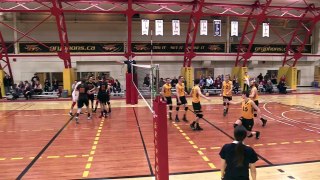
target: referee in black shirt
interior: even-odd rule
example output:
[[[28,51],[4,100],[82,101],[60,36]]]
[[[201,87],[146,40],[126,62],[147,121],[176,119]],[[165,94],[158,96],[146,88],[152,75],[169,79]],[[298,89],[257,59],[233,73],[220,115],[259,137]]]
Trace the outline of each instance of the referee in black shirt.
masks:
[[[232,143],[224,145],[220,152],[220,156],[222,160],[221,175],[221,180],[249,180],[249,169],[250,167],[251,176],[252,180],[256,180],[256,170],[255,163],[258,159],[256,152],[250,147],[244,145],[243,141],[247,136],[247,130],[242,126],[237,126],[234,131],[234,135],[235,139]]]

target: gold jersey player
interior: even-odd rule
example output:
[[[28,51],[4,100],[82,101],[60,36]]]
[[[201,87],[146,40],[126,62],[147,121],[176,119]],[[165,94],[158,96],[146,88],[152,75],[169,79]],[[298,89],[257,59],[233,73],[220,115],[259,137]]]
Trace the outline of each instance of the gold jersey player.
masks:
[[[255,105],[258,106],[259,106],[259,100],[258,102],[259,97],[257,88],[256,87],[255,80],[252,80],[250,85],[251,89],[250,94],[249,98],[250,97],[253,102],[254,100]],[[258,117],[262,122],[262,126],[264,127],[266,125],[267,121],[267,120],[261,117],[261,114],[260,117]],[[257,117],[257,115],[256,111],[254,109],[254,117]]]
[[[199,85],[200,81],[199,79],[195,79],[194,82],[194,87],[193,87],[191,92],[192,100],[192,104],[194,112],[196,115],[196,120],[191,123],[193,124],[190,124],[191,129],[194,130],[204,130],[200,127],[199,123],[199,119],[203,118],[203,114],[201,108],[200,100],[200,96],[204,98],[205,99],[210,100],[207,97],[202,94]]]
[[[223,114],[225,117],[228,112],[229,106],[229,102],[230,101],[232,100],[232,94],[233,84],[231,80],[230,82],[230,78],[228,74],[227,76],[226,74],[225,79],[223,82],[221,92],[222,90],[223,99],[224,103],[223,101],[224,110]],[[228,101],[228,102],[225,102],[226,98]]]
[[[253,137],[255,134],[256,139],[259,139],[260,137],[260,132],[258,131],[252,131],[254,124],[254,109],[260,117],[260,110],[253,101],[249,98],[250,94],[250,92],[248,91],[243,91],[242,96],[242,101],[241,116],[234,124],[234,128],[240,125],[243,125],[249,133],[248,137]],[[231,102],[229,103],[234,104],[236,104],[237,103]]]
[[[166,78],[166,82],[163,86],[162,89],[161,94],[165,99],[166,102],[169,107],[169,120],[172,120],[172,110],[173,106],[172,105],[172,99],[171,94],[172,96],[171,87],[172,89],[170,78]]]
[[[181,76],[179,76],[178,83],[176,86],[176,90],[177,104],[176,110],[177,112],[175,119],[176,123],[177,122],[181,121],[179,119],[178,113],[179,114],[180,105],[183,105],[185,112],[184,110],[183,120],[184,122],[188,122],[188,120],[186,118],[186,114],[188,110],[187,101],[185,96],[186,94],[185,90],[185,86],[183,82],[184,80],[185,79]]]

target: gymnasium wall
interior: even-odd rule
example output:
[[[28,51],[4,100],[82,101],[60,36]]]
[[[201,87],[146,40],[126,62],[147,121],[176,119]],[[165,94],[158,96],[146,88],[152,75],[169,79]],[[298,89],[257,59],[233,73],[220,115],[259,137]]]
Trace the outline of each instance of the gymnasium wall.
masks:
[[[68,33],[70,42],[125,42],[127,38],[127,27],[126,23],[120,22],[67,22]],[[11,61],[15,82],[23,80],[30,80],[34,72],[62,72],[63,68],[63,62],[56,57],[17,57],[15,63]],[[124,79],[125,67],[115,61],[125,60],[124,58],[113,56],[115,57],[72,57],[72,66],[79,72],[91,72],[110,71],[111,76],[120,80],[120,84],[124,84]],[[192,66],[199,68],[203,68],[203,61],[211,61],[210,68],[214,68],[216,74],[230,74],[236,57],[225,57],[219,56],[217,57],[198,57],[194,58]],[[282,57],[253,57],[249,63],[249,74],[256,77],[260,72],[264,75],[269,70],[278,70],[282,63]],[[173,56],[169,57],[153,56],[153,60],[161,65],[160,77],[171,77],[180,75],[180,69],[183,63],[183,57],[177,57]],[[314,70],[313,66],[319,64],[319,58],[311,57],[303,57],[297,65],[298,70],[301,70],[301,86],[309,86],[313,80],[314,74]],[[58,34],[55,22],[48,22],[39,26],[30,36],[40,41],[47,42],[59,42]],[[172,36],[171,22],[165,22],[164,36],[153,36],[153,42],[175,42],[184,43],[186,35],[187,27],[186,23],[181,24],[181,36]],[[208,36],[203,36],[197,35],[197,42],[226,42],[226,24],[222,24],[222,37],[213,37],[213,25],[209,20],[209,25]],[[133,23],[133,42],[150,42],[151,36],[141,36],[141,26],[140,21]],[[265,44],[276,43],[281,43],[278,37],[270,33],[270,38],[262,38],[259,30],[255,43]],[[25,32],[34,27],[38,23],[32,22],[18,22],[17,28],[23,32]],[[6,41],[13,41],[13,31],[1,25],[0,29]],[[319,40],[320,34],[318,29],[312,39],[315,43],[314,52],[319,52]],[[293,30],[291,29],[278,26],[276,28],[282,36]],[[135,59],[141,64],[150,62],[150,57],[136,57]],[[21,41],[30,42],[32,41],[24,37]],[[237,42],[239,38],[233,38],[233,43]],[[240,32],[242,29],[243,23],[240,23]]]

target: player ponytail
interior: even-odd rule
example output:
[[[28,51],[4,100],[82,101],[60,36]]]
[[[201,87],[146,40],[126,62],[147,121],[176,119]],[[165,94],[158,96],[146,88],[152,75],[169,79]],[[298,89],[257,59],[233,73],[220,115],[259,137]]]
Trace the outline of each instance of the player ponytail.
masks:
[[[238,144],[236,145],[235,152],[235,160],[237,163],[237,167],[239,167],[243,166],[244,158],[244,151],[245,145],[243,144],[243,140],[245,139],[247,135],[247,131],[246,130],[243,126],[237,126],[234,131],[234,136],[236,141],[238,141]]]

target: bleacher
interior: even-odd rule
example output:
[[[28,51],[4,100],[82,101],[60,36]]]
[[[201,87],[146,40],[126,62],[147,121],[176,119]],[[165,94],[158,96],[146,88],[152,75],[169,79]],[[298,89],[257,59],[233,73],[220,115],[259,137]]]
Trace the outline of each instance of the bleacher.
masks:
[[[58,92],[42,92],[42,94],[35,94],[30,97],[33,99],[54,99],[59,97],[59,96]]]

